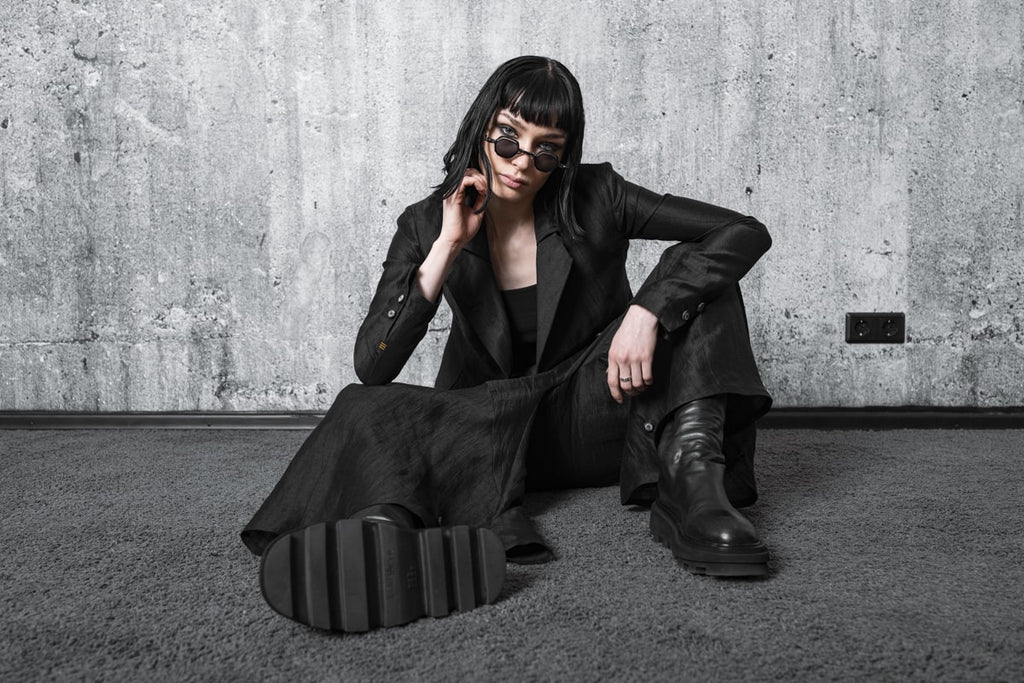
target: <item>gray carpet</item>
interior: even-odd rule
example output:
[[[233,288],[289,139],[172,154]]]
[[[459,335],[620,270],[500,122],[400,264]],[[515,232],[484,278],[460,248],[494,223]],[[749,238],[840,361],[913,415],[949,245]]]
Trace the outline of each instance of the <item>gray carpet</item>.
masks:
[[[471,612],[358,635],[320,633],[281,618],[262,603],[257,584],[258,561],[239,542],[236,533],[271,487],[306,433],[293,431],[123,431],[0,431],[0,586],[0,680],[41,680],[516,680],[1024,680],[1024,595],[1021,431],[900,431],[866,432],[765,430],[760,437],[759,460],[763,499],[748,512],[773,552],[772,576],[764,580],[723,580],[689,575],[648,537],[646,512],[619,507],[615,487],[539,495],[529,502],[559,555],[557,562],[537,567],[512,567],[500,601]]]

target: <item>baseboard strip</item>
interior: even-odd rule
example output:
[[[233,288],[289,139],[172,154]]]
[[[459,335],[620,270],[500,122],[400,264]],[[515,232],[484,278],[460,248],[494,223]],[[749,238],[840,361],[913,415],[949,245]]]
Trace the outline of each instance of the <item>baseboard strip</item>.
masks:
[[[785,408],[773,409],[758,422],[759,427],[770,429],[866,430],[915,429],[1024,429],[1024,408],[983,409],[971,408],[874,407],[864,408]]]
[[[42,412],[0,411],[0,429],[191,429],[288,430],[309,430],[316,426],[324,414],[312,412],[278,413],[231,412]]]
[[[873,407],[869,408],[774,408],[758,422],[759,427],[765,429],[873,430],[904,429],[1024,429],[1024,408],[987,409],[959,408]],[[272,413],[268,412],[101,412],[19,411],[0,411],[0,429],[29,429],[42,430],[65,429],[182,429],[309,430],[315,427],[324,414],[317,412]]]

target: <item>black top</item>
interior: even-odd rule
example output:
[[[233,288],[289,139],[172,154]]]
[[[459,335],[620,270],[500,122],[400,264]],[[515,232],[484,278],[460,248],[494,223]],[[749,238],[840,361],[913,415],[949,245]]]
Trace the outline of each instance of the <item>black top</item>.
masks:
[[[512,364],[512,376],[521,376],[527,374],[535,363],[537,335],[537,285],[521,288],[501,291],[511,329],[513,357]]]

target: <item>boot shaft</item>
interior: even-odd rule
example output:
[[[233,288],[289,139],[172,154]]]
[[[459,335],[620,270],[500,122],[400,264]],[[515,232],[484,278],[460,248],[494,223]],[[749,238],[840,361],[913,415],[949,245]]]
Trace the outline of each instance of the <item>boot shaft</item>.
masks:
[[[726,399],[719,395],[695,400],[681,406],[672,414],[661,435],[658,445],[659,465],[663,475],[675,478],[690,471],[699,472],[708,464],[720,464],[724,466],[725,460],[722,448],[726,403]]]

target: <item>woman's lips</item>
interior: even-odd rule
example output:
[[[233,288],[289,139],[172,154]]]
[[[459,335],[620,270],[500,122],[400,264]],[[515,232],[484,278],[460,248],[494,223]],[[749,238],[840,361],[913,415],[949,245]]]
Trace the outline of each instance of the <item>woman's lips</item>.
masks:
[[[499,174],[499,177],[503,183],[508,187],[512,189],[518,189],[526,184],[525,179],[517,178],[503,174]]]

